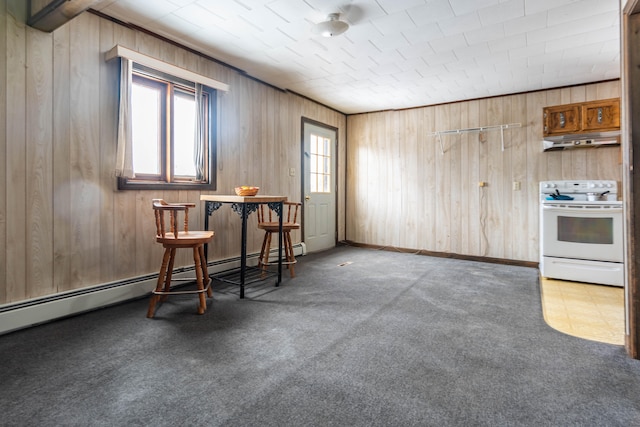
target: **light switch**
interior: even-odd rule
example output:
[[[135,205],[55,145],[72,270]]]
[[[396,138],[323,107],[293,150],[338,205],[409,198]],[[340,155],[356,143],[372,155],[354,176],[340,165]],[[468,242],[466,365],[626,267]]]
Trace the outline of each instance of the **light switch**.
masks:
[[[294,175],[295,177],[296,171],[294,167],[290,167],[292,168],[289,168],[289,176],[293,177]]]

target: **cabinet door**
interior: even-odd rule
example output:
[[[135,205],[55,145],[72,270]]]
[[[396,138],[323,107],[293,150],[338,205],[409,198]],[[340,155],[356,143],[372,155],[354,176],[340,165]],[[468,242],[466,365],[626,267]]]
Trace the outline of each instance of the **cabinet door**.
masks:
[[[581,125],[581,110],[579,104],[569,104],[543,108],[544,136],[560,135],[565,134],[579,132]]]
[[[583,122],[584,131],[601,131],[616,130],[620,128],[620,103],[618,98],[612,99],[585,103],[582,108]]]

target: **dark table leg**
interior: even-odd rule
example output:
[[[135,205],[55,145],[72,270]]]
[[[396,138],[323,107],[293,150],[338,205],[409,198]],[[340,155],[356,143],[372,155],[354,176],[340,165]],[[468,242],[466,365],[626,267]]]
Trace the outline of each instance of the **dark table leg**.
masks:
[[[204,229],[205,231],[209,229],[209,223],[210,209],[209,205],[210,203],[209,201],[205,201],[205,206],[204,225]],[[205,243],[204,248],[205,262],[209,263],[208,262],[208,243]]]
[[[240,298],[243,299],[245,295],[245,290],[247,246],[247,218],[253,211],[257,209],[258,204],[240,203],[233,203],[232,208],[235,212],[240,214],[242,223],[241,230],[241,255],[240,278]],[[277,202],[280,211],[279,220],[278,255],[278,278],[276,286],[280,285],[282,273],[283,230],[283,212],[284,202]],[[218,202],[205,201],[205,209],[204,228],[208,231],[209,223],[209,217],[215,210],[219,209],[222,203]],[[205,258],[208,263],[208,244],[204,245]]]
[[[241,253],[241,260],[240,283],[240,299],[244,298],[245,279],[246,267],[246,255],[247,247],[246,243],[247,237],[247,218],[248,214],[247,209],[247,203],[242,203],[242,220]]]
[[[283,224],[284,206],[283,202],[280,202],[279,228],[278,249],[278,277],[276,285],[278,287],[281,281],[282,271],[282,260],[283,238]]]

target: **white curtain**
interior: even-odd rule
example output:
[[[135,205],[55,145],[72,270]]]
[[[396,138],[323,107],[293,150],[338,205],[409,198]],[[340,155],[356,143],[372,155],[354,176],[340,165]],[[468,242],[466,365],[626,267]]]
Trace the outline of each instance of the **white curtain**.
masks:
[[[133,150],[131,118],[132,108],[131,100],[132,90],[132,60],[121,57],[120,95],[118,123],[117,146],[115,174],[119,177],[130,178],[134,178],[133,161],[133,157],[132,152]]]
[[[207,133],[205,129],[206,123],[205,113],[206,113],[205,103],[203,99],[203,85],[199,83],[195,83],[195,106],[196,110],[194,148],[194,162],[196,173],[196,179],[200,181],[204,179],[205,175],[204,171],[205,165],[205,137]]]

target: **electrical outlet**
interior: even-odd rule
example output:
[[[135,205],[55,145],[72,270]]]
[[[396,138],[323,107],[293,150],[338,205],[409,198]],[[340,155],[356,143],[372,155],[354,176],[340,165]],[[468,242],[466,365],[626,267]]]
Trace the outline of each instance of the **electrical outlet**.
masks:
[[[520,191],[521,189],[521,182],[519,181],[513,181],[512,185],[513,191]]]
[[[292,168],[289,168],[289,176],[294,177],[296,173],[296,171],[294,167],[290,167]]]

